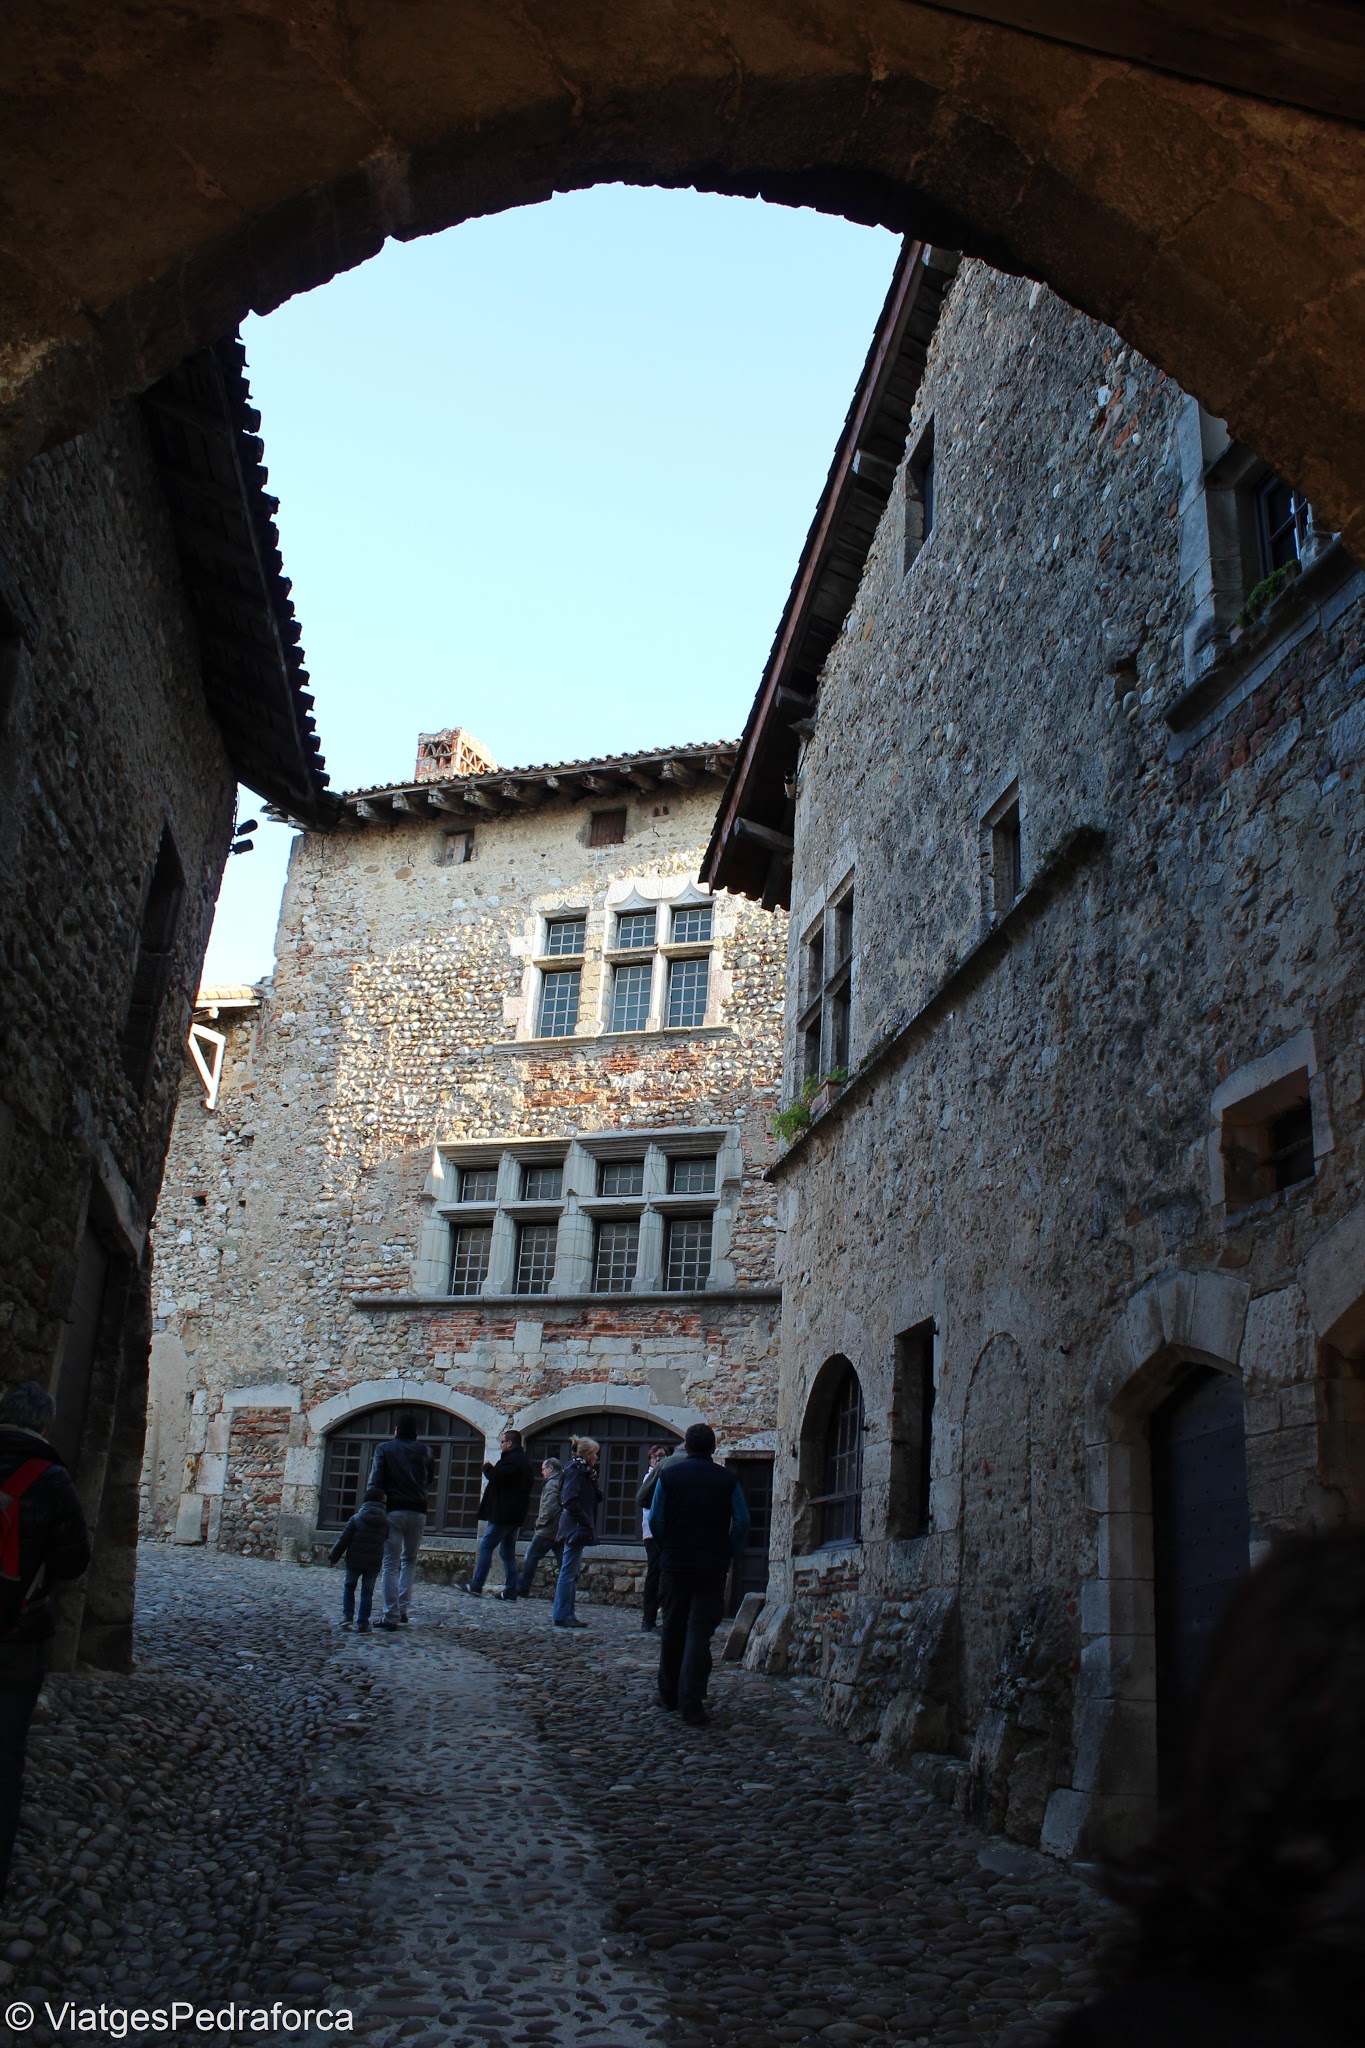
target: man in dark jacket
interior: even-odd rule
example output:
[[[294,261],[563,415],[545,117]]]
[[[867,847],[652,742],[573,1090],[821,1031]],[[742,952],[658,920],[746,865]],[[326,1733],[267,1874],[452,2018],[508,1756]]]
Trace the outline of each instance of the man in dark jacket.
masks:
[[[46,1590],[53,1581],[77,1579],[90,1563],[90,1545],[82,1511],[71,1478],[46,1437],[56,1413],[52,1397],[35,1382],[8,1387],[0,1397],[0,1901],[4,1898],[17,1828],[28,1731],[44,1676],[46,1642],[55,1630]]]
[[[714,1463],[715,1433],[706,1424],[693,1424],[684,1435],[684,1456],[663,1463],[649,1509],[651,1531],[660,1548],[663,1623],[658,1680],[659,1702],[668,1709],[680,1708],[683,1721],[706,1726],[705,1694],[712,1667],[710,1639],[723,1614],[726,1581],[734,1558],[743,1547],[751,1519],[743,1493],[732,1475]]]
[[[385,1546],[383,1569],[383,1614],[378,1627],[390,1632],[409,1622],[409,1606],[416,1564],[426,1524],[427,1496],[435,1460],[428,1446],[417,1441],[417,1416],[411,1409],[399,1410],[395,1436],[377,1448],[369,1477],[369,1489],[380,1489],[387,1500],[389,1531]]]
[[[388,1533],[388,1520],[383,1492],[377,1488],[370,1488],[359,1510],[351,1516],[331,1552],[329,1562],[334,1565],[345,1558],[342,1629],[350,1629],[354,1615],[357,1585],[360,1591],[359,1610],[356,1626],[359,1632],[369,1632],[374,1586],[383,1561]]]
[[[504,1571],[503,1601],[513,1602],[518,1597],[517,1536],[528,1509],[534,1482],[534,1469],[522,1446],[521,1432],[509,1428],[500,1439],[500,1456],[496,1465],[485,1463],[482,1470],[487,1484],[479,1508],[479,1517],[486,1524],[470,1580],[462,1582],[463,1591],[479,1597],[490,1569],[495,1548],[500,1552]]]

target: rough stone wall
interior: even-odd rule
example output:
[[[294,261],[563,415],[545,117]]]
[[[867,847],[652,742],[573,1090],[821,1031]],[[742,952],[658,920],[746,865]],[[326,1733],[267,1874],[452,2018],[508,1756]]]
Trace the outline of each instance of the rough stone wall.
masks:
[[[1243,1374],[1254,1537],[1359,1509],[1361,1249],[1360,751],[1365,732],[1365,617],[1360,576],[1337,559],[1333,600],[1294,612],[1303,633],[1239,703],[1236,691],[1177,742],[1165,715],[1184,693],[1177,430],[1184,395],[1118,341],[1038,287],[967,264],[946,303],[907,446],[934,420],[935,523],[931,541],[904,573],[902,492],[893,493],[854,607],[828,664],[799,783],[789,977],[788,1085],[794,1083],[801,936],[850,872],[856,883],[852,1083],[780,1166],[783,1378],[778,1443],[797,1443],[815,1374],[837,1352],[859,1370],[866,1406],[863,1544],[792,1558],[796,1467],[778,1456],[773,1545],[778,1597],[750,1649],[755,1662],[825,1674],[828,1710],[931,1773],[987,1819],[1063,1850],[1130,1840],[1152,1814],[1154,1685],[1146,1418],[1188,1356]],[[1317,1176],[1306,1184],[1229,1213],[1211,1176],[1216,1089],[1304,1032],[1310,1034]],[[937,1329],[930,1531],[910,1541],[890,1531],[895,1338],[931,1318]],[[997,927],[984,906],[982,818],[1018,780],[1025,890]],[[1272,615],[1233,659],[1261,661],[1283,630]],[[956,1647],[944,1651],[943,1602],[957,1608]]]
[[[156,1454],[144,1473],[144,1526],[196,1537],[207,1497],[210,1541],[242,1540],[227,1511],[237,1399],[272,1400],[295,1418],[279,1508],[251,1542],[311,1555],[325,1432],[357,1388],[366,1406],[403,1397],[446,1404],[483,1432],[535,1419],[576,1389],[585,1408],[621,1408],[682,1424],[704,1413],[730,1448],[771,1449],[776,1403],[775,1193],[761,1177],[775,1150],[768,1124],[780,1094],[782,935],[780,924],[738,899],[716,899],[710,1023],[696,1030],[609,1036],[600,1030],[609,903],[695,879],[715,798],[711,788],[631,803],[625,845],[588,847],[589,806],[564,802],[477,825],[473,860],[452,866],[442,819],[358,824],[296,841],[277,941],[277,967],[256,1014],[218,1020],[229,1036],[218,1110],[205,1112],[202,1087],[187,1067],[156,1235]],[[741,1134],[728,1254],[734,1283],[714,1298],[483,1301],[448,1296],[430,1195],[433,1145],[679,1127],[725,1127]],[[554,1041],[531,1038],[532,950],[545,912],[587,908],[579,1038]]]
[[[67,1400],[81,1411],[62,1416],[88,1517],[127,1536],[128,1506],[120,1493],[140,1461],[146,1308],[145,1230],[156,1202],[182,1063],[184,1035],[232,820],[235,786],[219,735],[204,706],[195,636],[184,604],[169,523],[135,408],[122,406],[97,430],[36,461],[0,502],[0,591],[9,643],[0,700],[0,1261],[6,1277],[0,1312],[0,1377],[56,1384],[87,1224],[113,1262],[88,1377]],[[119,1053],[146,893],[164,826],[170,825],[187,880],[172,969],[145,1091],[132,1086]],[[111,1552],[105,1598],[98,1564],[86,1597],[106,1633],[126,1632],[130,1608]],[[79,1626],[80,1596],[69,1603],[68,1634]]]

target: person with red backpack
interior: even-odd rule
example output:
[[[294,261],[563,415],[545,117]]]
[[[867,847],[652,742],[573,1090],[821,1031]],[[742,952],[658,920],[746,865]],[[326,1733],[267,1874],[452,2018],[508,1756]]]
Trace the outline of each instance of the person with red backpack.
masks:
[[[0,1902],[5,1897],[18,1821],[28,1731],[44,1678],[47,1640],[55,1631],[47,1591],[53,1581],[79,1578],[89,1566],[91,1553],[85,1521],[72,1479],[47,1437],[57,1410],[50,1394],[34,1381],[8,1387],[0,1395]]]

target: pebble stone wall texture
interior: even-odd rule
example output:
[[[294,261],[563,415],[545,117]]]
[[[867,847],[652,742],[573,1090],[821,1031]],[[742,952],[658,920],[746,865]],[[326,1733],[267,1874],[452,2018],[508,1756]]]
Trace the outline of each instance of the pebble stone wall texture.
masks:
[[[779,1096],[783,935],[777,923],[740,899],[716,899],[711,1008],[704,1029],[610,1037],[600,1031],[609,907],[636,893],[666,901],[694,882],[719,785],[701,776],[690,791],[668,789],[629,803],[625,845],[589,847],[590,804],[555,799],[535,812],[479,822],[471,861],[450,866],[450,817],[348,824],[297,840],[278,931],[276,972],[255,1011],[220,1016],[228,1041],[219,1107],[211,1114],[188,1062],[157,1230],[151,1433],[144,1483],[144,1526],[261,1554],[312,1553],[325,1431],[346,1413],[403,1398],[447,1408],[493,1440],[502,1426],[603,1407],[653,1418],[676,1431],[704,1416],[729,1450],[771,1453],[776,1394],[773,1192],[761,1177],[775,1150],[769,1124]],[[452,1298],[448,1293],[449,1239],[431,1204],[433,1145],[659,1128],[716,1128],[734,1133],[723,1199],[731,1215],[724,1288],[713,1296]],[[545,912],[587,910],[580,1035],[568,1041],[533,1038],[533,956]],[[634,1586],[640,1554],[612,1551],[594,1569],[623,1595]],[[461,1569],[468,1545],[449,1539],[433,1544],[433,1570]]]
[[[58,1385],[78,1486],[97,1538],[97,1562],[83,1592],[67,1599],[63,1654],[70,1654],[84,1618],[83,1656],[118,1662],[127,1652],[149,1336],[147,1226],[155,1206],[178,1088],[185,1032],[233,817],[235,780],[204,700],[195,633],[183,592],[164,499],[136,407],[122,405],[96,430],[35,461],[0,501],[0,1260],[6,1283],[0,1307],[0,1378]],[[187,885],[146,1089],[132,1084],[119,1052],[150,879],[164,828],[171,829]],[[102,1319],[89,1344],[89,1377],[57,1382],[82,1249],[95,1235],[110,1264]]]
[[[822,683],[818,726],[800,768],[788,986],[788,1087],[795,1086],[803,938],[849,876],[855,884],[852,1083],[775,1168],[782,1222],[783,1451],[814,1427],[809,1397],[825,1362],[842,1355],[858,1372],[866,1406],[862,1543],[791,1555],[810,1528],[798,1460],[777,1458],[773,1595],[747,1653],[757,1663],[820,1677],[827,1714],[995,1826],[1064,1854],[1121,1846],[1149,1825],[1156,1786],[1149,1417],[1190,1359],[1241,1375],[1254,1555],[1276,1532],[1338,1519],[1365,1507],[1360,1298],[1365,1289],[1362,1170],[1361,755],[1365,734],[1365,578],[1331,545],[1258,624],[1186,654],[1185,631],[1200,593],[1203,474],[1187,459],[1194,403],[1121,342],[1038,286],[964,264],[941,318],[906,445],[934,425],[934,532],[906,573],[902,477]],[[1307,1183],[1229,1211],[1216,1132],[1226,1099],[1299,1068],[1310,1078],[1317,1173]],[[930,1525],[923,1537],[897,1529],[892,1505],[907,1476],[896,1338],[930,1322],[936,1334]],[[990,905],[987,817],[1018,783],[1024,891],[1002,919]]]
[[[585,1604],[586,1632],[554,1632],[541,1604],[472,1603],[443,1588],[422,1589],[409,1629],[394,1637],[336,1632],[340,1575],[151,1545],[141,1559],[137,1672],[125,1681],[58,1680],[48,1685],[31,1742],[28,1803],[0,1928],[0,2010],[21,1998],[35,2007],[32,2042],[72,2039],[48,2025],[45,2004],[228,2006],[347,2009],[364,2048],[537,2048],[760,2048],[871,2042],[1040,2048],[1064,2012],[1091,1994],[1116,1916],[1086,1883],[1037,1854],[992,1840],[821,1723],[801,1684],[776,1684],[724,1663],[712,1679],[713,1726],[690,1730],[652,1706],[654,1645],[626,1615]],[[211,2039],[258,2040],[246,2027]]]

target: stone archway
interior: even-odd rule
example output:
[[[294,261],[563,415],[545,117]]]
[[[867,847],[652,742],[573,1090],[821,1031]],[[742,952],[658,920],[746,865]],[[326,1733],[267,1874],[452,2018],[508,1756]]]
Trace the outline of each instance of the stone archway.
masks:
[[[1188,8],[1169,52],[1128,9],[1109,10],[1100,50],[1075,47],[1075,10],[927,5],[911,0],[726,0],[641,9],[629,0],[552,0],[530,12],[463,0],[435,7],[377,0],[302,15],[284,0],[216,0],[150,13],[126,0],[77,0],[58,20],[36,7],[10,33],[1,164],[7,317],[0,334],[0,459],[8,476],[43,446],[93,423],[116,395],[144,387],[199,344],[400,239],[603,180],[685,185],[806,204],[927,236],[1045,280],[1083,310],[1114,325],[1310,494],[1365,554],[1365,139],[1347,119],[1355,51],[1347,25],[1326,32],[1307,58],[1271,17],[1229,43],[1212,8]],[[1001,16],[1055,31],[1057,40],[1003,25]],[[1293,105],[1247,95],[1271,89]]]

